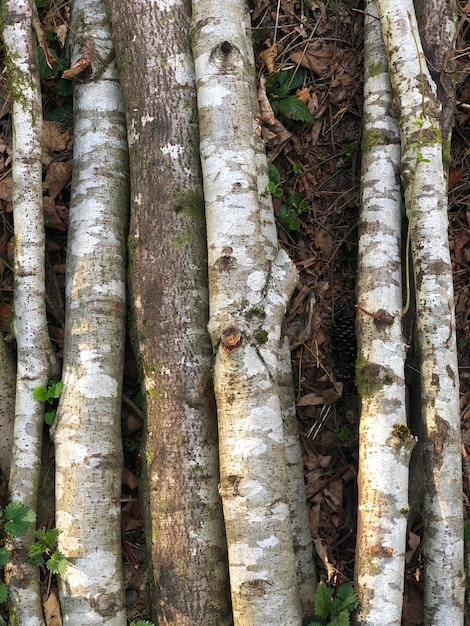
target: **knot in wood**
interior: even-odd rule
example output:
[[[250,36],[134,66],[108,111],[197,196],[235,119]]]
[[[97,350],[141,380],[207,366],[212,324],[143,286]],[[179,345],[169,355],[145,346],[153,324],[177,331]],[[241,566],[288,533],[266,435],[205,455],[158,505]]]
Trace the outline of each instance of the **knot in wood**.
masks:
[[[222,52],[225,54],[229,54],[232,50],[232,45],[227,41],[223,41],[220,47]]]
[[[222,333],[221,338],[221,344],[222,348],[225,352],[229,354],[233,352],[240,347],[243,341],[242,335],[240,331],[237,327],[233,326],[228,328]]]

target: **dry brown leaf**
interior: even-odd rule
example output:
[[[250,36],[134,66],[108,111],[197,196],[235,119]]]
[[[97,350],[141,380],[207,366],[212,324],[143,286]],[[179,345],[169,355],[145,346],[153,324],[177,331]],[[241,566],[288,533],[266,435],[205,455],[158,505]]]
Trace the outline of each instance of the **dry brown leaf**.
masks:
[[[317,228],[315,234],[315,244],[319,251],[320,251],[323,258],[329,259],[332,255],[335,249],[335,237],[324,228]]]
[[[343,383],[339,382],[336,382],[336,388],[330,388],[323,391],[322,396],[322,403],[326,405],[330,405],[335,403],[342,397],[343,387]]]
[[[275,42],[272,46],[268,39],[265,43],[268,47],[266,50],[262,51],[259,55],[262,61],[270,74],[275,72],[275,67],[274,62],[278,52],[278,47]]]
[[[298,402],[297,401],[297,406],[301,407],[302,406],[316,406],[320,405],[324,403],[322,399],[322,397],[315,393],[309,393],[300,398]]]
[[[44,196],[43,199],[44,217],[47,222],[47,226],[54,229],[65,232],[67,229],[67,216],[65,213],[65,220],[64,217],[64,211],[67,208],[62,206],[55,204],[54,198],[48,196]]]
[[[406,552],[405,556],[405,560],[406,564],[410,563],[416,551],[420,544],[420,536],[410,531],[408,534],[408,544],[410,549]]]
[[[335,61],[335,57],[336,47],[332,44],[328,44],[318,40],[309,44],[304,51],[296,51],[291,54],[290,58],[294,63],[299,64],[303,67],[310,70],[318,76],[324,78],[332,72]]]
[[[132,490],[136,489],[138,487],[139,483],[139,478],[132,471],[125,467],[124,466],[122,473],[122,482],[126,485]]]
[[[43,121],[43,163],[47,165],[52,159],[52,153],[57,152],[61,152],[69,148],[71,144],[71,133],[61,125],[60,122],[54,121]]]
[[[266,93],[266,81],[264,75],[261,75],[259,82],[258,97],[262,122],[271,126],[276,123],[276,119],[272,108]]]
[[[339,513],[343,513],[343,482],[340,480],[336,480],[329,484],[324,490],[324,494],[330,506],[335,512]]]
[[[57,594],[55,591],[51,591],[50,595],[43,602],[44,615],[45,619],[46,626],[62,626],[62,621],[59,602]]]
[[[65,162],[53,162],[49,164],[43,186],[43,191],[48,191],[48,195],[52,198],[55,199],[66,185],[67,185],[71,178],[72,174],[73,161],[72,160]]]
[[[0,199],[4,200],[8,203],[12,203],[12,193],[13,177],[10,175],[3,178],[0,182]]]
[[[0,327],[3,332],[7,333],[11,332],[10,322],[12,318],[12,304],[6,303],[0,303]]]
[[[268,159],[272,163],[284,148],[292,136],[290,132],[277,120],[276,120],[274,125],[270,126],[269,130],[270,134],[269,138],[266,137],[265,132],[268,129],[263,128],[262,136],[265,142]]]
[[[327,572],[328,582],[334,579],[336,573],[336,569],[329,559],[327,549],[322,540],[323,539],[315,539],[313,541],[317,554],[322,561]]]

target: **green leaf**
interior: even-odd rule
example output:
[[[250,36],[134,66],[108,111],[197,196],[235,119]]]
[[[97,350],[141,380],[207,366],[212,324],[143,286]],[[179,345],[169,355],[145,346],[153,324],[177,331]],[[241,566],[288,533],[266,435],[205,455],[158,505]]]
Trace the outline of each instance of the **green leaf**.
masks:
[[[34,389],[33,394],[36,399],[40,401],[44,402],[46,401],[48,397],[46,388],[42,386],[39,386]]]
[[[45,412],[44,416],[44,420],[46,424],[50,426],[54,423],[56,415],[56,410],[52,410],[52,411]]]
[[[46,562],[46,566],[48,570],[55,574],[64,574],[67,568],[68,561],[66,557],[59,551],[54,551],[51,556]]]
[[[293,120],[314,123],[316,122],[306,104],[295,95],[291,95],[279,100],[279,112],[286,117]]]
[[[137,622],[131,622],[130,626],[155,626],[152,622],[141,620]]]
[[[43,528],[35,530],[34,535],[37,543],[40,547],[42,552],[52,550],[56,546],[58,538],[62,531],[60,529],[54,528],[47,531]]]
[[[470,541],[470,519],[464,522],[464,540],[466,541]]]
[[[300,71],[294,72],[290,70],[285,70],[280,73],[278,81],[282,92],[286,96],[288,92],[296,90],[302,86],[304,81],[304,74]]]
[[[64,383],[61,381],[50,380],[48,386],[47,395],[48,393],[48,399],[58,399],[60,396],[64,388]]]
[[[327,618],[331,612],[332,606],[332,597],[334,590],[330,588],[325,584],[321,582],[317,586],[315,594],[315,599],[314,603],[315,607],[315,615],[321,617]]]
[[[295,175],[299,177],[300,176],[303,174],[303,170],[299,164],[300,163],[294,162],[292,166],[293,171]]]
[[[293,210],[292,206],[286,203],[281,206],[279,212],[279,219],[282,225],[289,230],[294,231],[300,229],[300,223],[298,219],[297,212]]]
[[[68,128],[72,128],[73,124],[73,109],[71,103],[65,103],[62,107],[53,109],[47,112],[46,117],[47,121],[59,121],[64,127]]]
[[[8,588],[6,584],[2,582],[0,582],[0,603],[5,603],[8,598]]]
[[[10,502],[5,509],[5,514],[7,521],[5,524],[5,529],[6,533],[13,537],[16,537],[24,534],[31,524],[35,522],[36,518],[36,513],[19,502]]]
[[[51,49],[48,50],[55,62],[53,65],[52,70],[48,65],[45,56],[44,51],[42,47],[38,45],[37,48],[39,71],[40,77],[44,79],[54,78],[58,73],[63,71],[63,67],[61,62],[59,58],[55,52]]]
[[[270,163],[268,163],[268,174],[270,182],[274,183],[276,186],[281,184],[281,179],[280,174],[278,169],[274,164]]]
[[[336,595],[335,606],[337,606],[337,611],[339,612],[344,611],[351,612],[359,606],[359,597],[350,583],[344,583],[337,589]],[[336,601],[340,601],[338,605],[336,605]]]
[[[57,83],[56,88],[57,94],[60,96],[71,96],[73,93],[73,84],[71,80],[61,78]]]
[[[4,567],[8,562],[10,558],[11,554],[9,550],[3,547],[4,548],[0,548],[0,569]]]
[[[329,622],[329,626],[350,626],[350,619],[349,615],[347,611],[343,611],[335,617]]]
[[[42,547],[39,542],[35,542],[30,545],[28,552],[28,556],[31,563],[36,566],[44,566],[44,555]]]

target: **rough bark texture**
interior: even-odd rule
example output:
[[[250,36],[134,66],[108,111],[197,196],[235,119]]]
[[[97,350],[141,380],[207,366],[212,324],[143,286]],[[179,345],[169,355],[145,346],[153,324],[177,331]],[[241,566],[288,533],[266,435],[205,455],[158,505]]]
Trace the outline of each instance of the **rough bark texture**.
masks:
[[[411,237],[411,248],[415,273],[417,329],[421,365],[422,413],[425,435],[423,446],[426,471],[426,492],[423,511],[424,529],[423,549],[425,558],[425,624],[461,624],[463,620],[464,586],[463,557],[463,529],[459,395],[452,275],[447,232],[447,199],[440,128],[441,110],[436,88],[427,66],[422,50],[412,2],[408,0],[397,2],[377,0],[387,52],[395,113],[400,127],[402,144],[402,180]]]
[[[19,501],[35,512],[39,484],[44,406],[33,396],[36,386],[47,386],[53,360],[46,319],[44,253],[45,239],[42,197],[42,108],[35,39],[32,31],[33,7],[28,0],[7,1],[3,33],[6,52],[10,94],[12,94],[13,122],[13,202],[15,233],[14,329],[17,342],[17,368],[15,422],[11,472],[9,486],[11,500]],[[28,533],[11,541],[12,559],[6,570],[10,588],[11,623],[32,626],[43,625],[42,607],[38,581],[38,571],[27,562],[27,547],[30,537]]]
[[[182,0],[150,4],[144,0],[129,3],[121,0],[108,0],[127,114],[131,164],[131,225],[129,242],[131,287],[135,345],[142,368],[147,414],[147,434],[143,449],[146,521],[156,589],[155,606],[159,625],[174,624],[181,626],[223,626],[231,623],[228,586],[227,557],[220,497],[218,491],[217,423],[211,378],[212,352],[208,332],[207,269],[203,195],[199,164],[194,72],[189,44],[190,3]]]
[[[11,458],[13,442],[13,437],[15,402],[16,374],[15,361],[12,353],[1,334],[0,337],[0,396],[1,400],[0,409],[0,467],[5,479],[8,480],[11,466]]]
[[[274,623],[295,625],[301,622],[301,609],[296,574],[286,467],[286,443],[282,418],[293,420],[288,400],[281,408],[280,392],[287,383],[284,366],[286,353],[281,330],[285,309],[297,279],[296,272],[285,253],[278,250],[271,205],[259,197],[264,191],[259,182],[266,179],[266,165],[260,166],[261,140],[256,137],[256,111],[253,105],[253,57],[246,4],[235,0],[224,4],[201,1],[193,2],[192,42],[196,68],[201,144],[208,236],[210,310],[209,330],[216,350],[215,385],[219,423],[219,444],[221,468],[221,489],[229,550],[229,561],[234,619],[236,624]],[[299,558],[304,567],[300,584],[306,607],[313,596],[314,573],[311,561]],[[289,485],[304,490],[295,478]],[[302,539],[302,549],[306,552],[311,546]],[[307,521],[302,510],[297,520]],[[297,500],[301,509],[304,501],[300,495]]]
[[[60,401],[53,433],[56,452],[56,526],[60,528],[59,547],[69,561],[66,573],[60,577],[60,599],[64,623],[122,626],[126,624],[120,541],[120,503],[122,464],[120,425],[126,301],[125,284],[125,254],[128,196],[127,146],[124,114],[116,67],[112,61],[111,37],[101,0],[75,0],[72,11],[71,30],[73,35],[72,64],[94,51],[89,78],[74,85],[75,148],[69,223],[66,283],[66,323],[63,380],[65,386]]]
[[[444,164],[447,168],[450,164],[450,143],[455,115],[455,95],[453,70],[455,70],[455,62],[453,52],[457,10],[455,0],[414,0],[415,9],[423,50],[430,73],[437,87],[437,94],[441,104],[440,122],[443,141],[443,152]]]
[[[402,298],[401,237],[400,134],[392,109],[384,44],[374,1],[366,4],[365,37],[364,131],[363,135],[361,200],[359,240],[357,302],[359,306],[356,323],[358,340],[357,385],[362,398],[359,445],[358,506],[358,527],[355,569],[356,586],[361,602],[356,617],[358,625],[375,626],[379,623],[400,626],[402,610],[408,503],[408,468],[411,451],[415,442],[407,427],[404,366],[405,346],[402,336],[401,320]]]

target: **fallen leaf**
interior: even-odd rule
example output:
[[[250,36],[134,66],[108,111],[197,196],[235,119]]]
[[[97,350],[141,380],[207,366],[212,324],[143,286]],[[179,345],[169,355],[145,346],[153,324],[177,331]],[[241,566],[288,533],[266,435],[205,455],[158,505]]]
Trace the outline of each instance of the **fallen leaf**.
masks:
[[[269,40],[265,42],[267,46],[268,44],[268,48],[260,53],[259,55],[261,59],[265,65],[267,69],[270,74],[275,72],[275,68],[274,61],[277,55],[278,51],[278,47],[276,43],[272,44],[272,46]]]
[[[72,140],[70,132],[66,129],[57,121],[44,121],[43,124],[43,158],[42,156],[43,163],[47,165],[51,162],[53,153],[62,152],[69,148]]]
[[[52,198],[55,199],[66,185],[69,183],[72,175],[73,161],[72,160],[65,162],[53,162],[49,164],[44,182],[43,183],[43,190],[48,191],[48,195]]]
[[[43,600],[44,615],[46,626],[62,626],[62,621],[59,602],[57,594],[55,591],[51,591],[49,595],[46,600]]]
[[[0,182],[0,199],[4,200],[8,203],[12,203],[12,193],[13,177],[10,175],[3,178]]]

